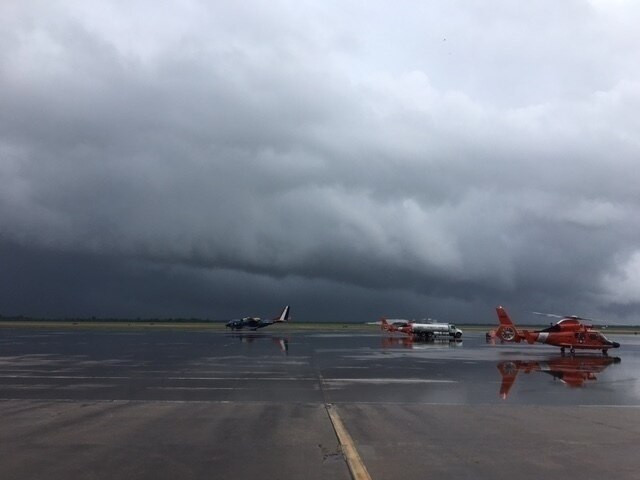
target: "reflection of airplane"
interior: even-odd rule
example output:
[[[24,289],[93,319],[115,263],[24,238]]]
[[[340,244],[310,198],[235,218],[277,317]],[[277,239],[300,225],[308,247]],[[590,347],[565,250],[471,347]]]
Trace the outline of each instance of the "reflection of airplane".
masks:
[[[547,373],[560,380],[570,387],[582,387],[587,380],[596,381],[595,373],[600,373],[610,365],[620,363],[620,357],[586,356],[560,356],[544,361],[523,361],[517,360],[500,362],[497,367],[501,374],[502,380],[500,391],[501,398],[506,399],[518,373],[522,371],[527,374],[534,371],[539,371]]]
[[[530,344],[537,342],[560,347],[561,353],[565,353],[565,348],[569,348],[572,355],[576,349],[593,349],[602,350],[603,354],[607,354],[608,349],[620,347],[619,343],[610,341],[600,332],[593,329],[591,325],[581,323],[579,317],[565,317],[550,327],[539,331],[530,331],[526,330],[518,331],[503,306],[496,307],[500,325],[494,334],[503,341],[519,343],[524,340]]]
[[[250,334],[241,334],[234,334],[233,337],[237,338],[243,343],[249,344],[254,342],[255,340],[268,338],[278,345],[280,349],[283,353],[288,354],[289,344],[288,338],[280,337],[274,337],[266,335],[256,334],[258,335]]]
[[[249,317],[244,317],[246,318],[232,320],[226,323],[226,327],[230,328],[233,330],[237,330],[245,328],[255,330],[277,323],[285,322],[289,320],[290,312],[290,306],[285,306],[279,317],[271,320],[263,320],[259,318]]]
[[[426,350],[436,348],[439,344],[440,346],[447,345],[450,347],[457,347],[462,346],[462,341],[454,341],[449,339],[445,339],[441,342],[431,342],[427,344],[423,342],[415,342],[413,336],[409,336],[405,337],[382,337],[382,348],[388,348],[401,347],[409,349],[415,349],[417,350],[422,349]]]
[[[415,338],[426,340],[430,340],[437,336],[450,336],[451,338],[460,339],[462,335],[462,331],[452,324],[444,323],[418,323],[406,320],[396,319],[391,319],[381,318],[381,329],[390,332],[401,332]]]

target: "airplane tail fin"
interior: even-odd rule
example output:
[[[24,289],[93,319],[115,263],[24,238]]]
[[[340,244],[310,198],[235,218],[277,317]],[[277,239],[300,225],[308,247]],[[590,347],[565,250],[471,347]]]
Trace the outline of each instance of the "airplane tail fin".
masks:
[[[519,343],[521,339],[521,336],[503,306],[498,306],[496,310],[498,317],[499,322],[499,326],[496,331],[496,335],[501,339],[508,342],[514,341]]]
[[[274,319],[274,322],[285,322],[289,321],[290,317],[290,306],[288,305],[286,306],[285,306],[280,315],[280,316]]]
[[[386,331],[394,331],[394,329],[392,325],[387,322],[386,318],[382,317],[381,320],[381,330]]]

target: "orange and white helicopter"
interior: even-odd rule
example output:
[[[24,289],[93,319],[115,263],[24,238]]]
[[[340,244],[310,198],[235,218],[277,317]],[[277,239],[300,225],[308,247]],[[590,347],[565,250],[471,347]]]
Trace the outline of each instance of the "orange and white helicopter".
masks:
[[[593,350],[601,350],[605,356],[610,348],[619,348],[621,344],[609,340],[600,332],[593,329],[592,325],[581,323],[582,318],[575,316],[560,316],[552,314],[542,314],[562,318],[557,323],[545,329],[534,331],[525,330],[519,331],[511,320],[506,311],[501,305],[496,308],[500,325],[494,335],[503,341],[519,343],[525,341],[530,344],[537,342],[559,347],[563,355],[568,347],[572,356],[576,349]]]
[[[517,360],[500,362],[497,367],[501,374],[502,378],[500,390],[500,398],[506,399],[514,383],[519,372],[529,373],[537,371],[546,373],[559,380],[571,388],[580,388],[588,381],[597,381],[596,373],[600,373],[613,364],[617,364],[621,361],[619,357],[587,356],[561,356],[542,361],[527,361]]]

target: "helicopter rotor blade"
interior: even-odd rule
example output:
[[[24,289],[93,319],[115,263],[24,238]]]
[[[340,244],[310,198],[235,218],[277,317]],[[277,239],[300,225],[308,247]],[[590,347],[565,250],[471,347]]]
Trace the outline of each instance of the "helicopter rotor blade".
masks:
[[[611,322],[595,319],[577,316],[578,315],[560,315],[552,313],[538,312],[533,311],[531,313],[544,316],[563,319],[572,319],[582,321],[590,322],[597,325],[605,328],[609,325],[611,325]]]
[[[567,318],[567,316],[560,315],[551,313],[547,313],[543,312],[532,311],[531,313],[538,315],[550,317],[555,318],[561,318],[559,319]]]

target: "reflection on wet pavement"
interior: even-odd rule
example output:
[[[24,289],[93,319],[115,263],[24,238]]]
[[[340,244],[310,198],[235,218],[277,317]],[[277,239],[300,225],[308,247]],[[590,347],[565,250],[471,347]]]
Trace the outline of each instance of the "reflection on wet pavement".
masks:
[[[416,340],[412,337],[406,336],[402,337],[383,335],[381,341],[381,346],[384,348],[388,348],[401,347],[409,349],[426,349],[433,348],[436,346],[455,348],[462,347],[463,341],[459,339],[447,339]]]
[[[246,344],[250,344],[256,341],[268,340],[277,345],[281,352],[282,352],[286,355],[288,353],[289,341],[288,337],[248,333],[239,333],[237,334],[231,334],[231,337],[236,338],[241,342]]]
[[[502,382],[500,388],[500,396],[503,400],[507,398],[519,372],[527,374],[534,372],[544,372],[572,388],[582,387],[588,381],[597,381],[596,373],[600,373],[613,364],[619,364],[622,360],[618,357],[599,356],[562,356],[552,357],[545,361],[528,361],[518,360],[502,361],[498,363],[497,367],[502,377]]]
[[[464,341],[439,340],[428,342],[413,341],[404,336],[391,336],[373,332],[351,333],[271,332],[151,331],[36,331],[4,329],[0,333],[0,398],[48,398],[243,401],[362,403],[410,403],[471,405],[504,403],[538,405],[640,405],[640,338],[628,335],[616,337],[622,345],[617,358],[592,355],[560,356],[558,350],[545,345],[490,344],[485,342],[484,333],[465,333]],[[585,385],[589,388],[562,388],[560,384],[576,387]],[[534,372],[549,374],[525,375]]]

